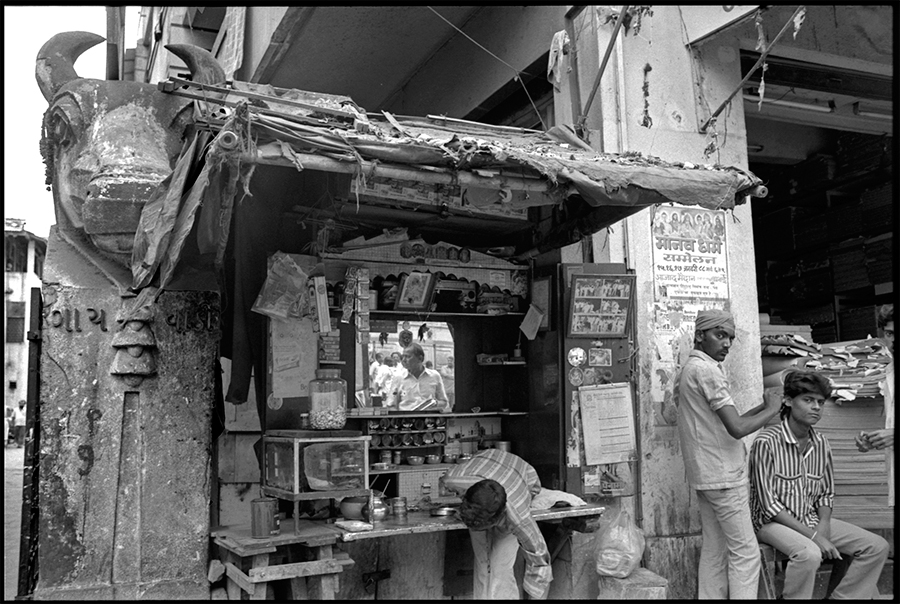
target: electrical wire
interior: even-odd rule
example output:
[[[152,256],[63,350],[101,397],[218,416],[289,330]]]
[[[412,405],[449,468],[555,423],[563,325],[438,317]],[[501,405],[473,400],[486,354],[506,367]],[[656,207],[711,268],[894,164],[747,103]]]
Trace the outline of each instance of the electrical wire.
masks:
[[[431,6],[426,7],[455,30],[484,51],[504,65],[510,68],[516,75],[515,79],[520,83],[525,93],[541,124],[543,130],[547,129],[543,119],[524,82],[521,76],[522,74],[531,75],[520,71],[496,55],[472,38],[451,22],[444,17]]]

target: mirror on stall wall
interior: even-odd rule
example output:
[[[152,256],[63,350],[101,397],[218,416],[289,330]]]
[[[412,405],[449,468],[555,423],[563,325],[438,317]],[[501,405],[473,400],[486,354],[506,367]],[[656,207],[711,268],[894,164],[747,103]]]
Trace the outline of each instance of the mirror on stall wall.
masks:
[[[455,376],[454,343],[450,327],[445,322],[419,321],[395,321],[396,325],[385,325],[386,330],[370,333],[369,342],[361,344],[357,349],[356,367],[357,401],[365,401],[365,405],[386,405],[406,371],[399,360],[404,347],[403,343],[411,341],[420,344],[424,350],[426,367],[436,370],[441,374],[451,407],[455,405]],[[376,366],[376,358],[383,360]]]

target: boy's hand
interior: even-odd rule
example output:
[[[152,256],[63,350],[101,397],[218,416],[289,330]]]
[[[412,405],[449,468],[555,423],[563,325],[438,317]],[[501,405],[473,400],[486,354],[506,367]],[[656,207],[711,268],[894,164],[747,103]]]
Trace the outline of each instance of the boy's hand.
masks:
[[[877,450],[882,450],[888,447],[893,447],[893,429],[880,429],[866,434],[868,444],[873,448]]]
[[[872,449],[872,446],[869,442],[869,437],[864,431],[860,431],[860,432],[855,439],[855,443],[857,447],[860,452],[866,452]]]

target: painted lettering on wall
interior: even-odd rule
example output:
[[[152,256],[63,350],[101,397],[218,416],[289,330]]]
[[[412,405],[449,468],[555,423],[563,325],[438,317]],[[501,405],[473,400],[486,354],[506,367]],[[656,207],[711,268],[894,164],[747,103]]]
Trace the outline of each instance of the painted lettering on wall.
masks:
[[[62,328],[69,332],[76,332],[80,333],[83,331],[82,324],[84,320],[99,327],[101,331],[106,332],[107,328],[106,311],[103,309],[96,309],[92,307],[87,307],[82,314],[82,310],[77,308],[73,309],[67,308],[59,309],[55,309],[47,313],[46,320],[49,326],[56,328]]]
[[[175,332],[182,333],[190,331],[212,331],[218,329],[220,319],[219,312],[209,304],[201,304],[194,308],[186,308],[181,310],[166,317],[166,323],[175,328]]]

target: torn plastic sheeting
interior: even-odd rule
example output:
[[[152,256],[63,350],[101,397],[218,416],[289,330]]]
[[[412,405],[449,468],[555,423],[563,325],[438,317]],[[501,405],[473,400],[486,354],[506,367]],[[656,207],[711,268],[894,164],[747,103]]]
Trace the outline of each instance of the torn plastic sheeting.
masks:
[[[169,243],[176,222],[186,180],[193,162],[199,134],[195,134],[186,151],[181,154],[174,170],[158,187],[153,198],[143,207],[135,237],[131,264],[133,280],[133,289],[141,289],[151,281],[162,260]]]
[[[160,281],[159,288],[164,289],[170,281],[181,254],[184,243],[194,223],[195,217],[201,201],[209,184],[211,167],[209,162],[205,162],[200,174],[188,193],[182,208],[177,216],[169,244],[160,267]]]
[[[751,179],[736,173],[725,173],[708,170],[691,170],[649,165],[643,166],[604,162],[589,166],[581,162],[573,162],[569,165],[551,158],[541,160],[545,168],[556,164],[556,173],[571,181],[591,205],[615,203],[615,191],[632,187],[654,191],[663,198],[661,202],[669,202],[687,206],[697,205],[709,209],[729,209],[744,201],[736,198],[738,192],[756,186]],[[624,197],[625,205],[634,205],[637,200],[631,197]]]

